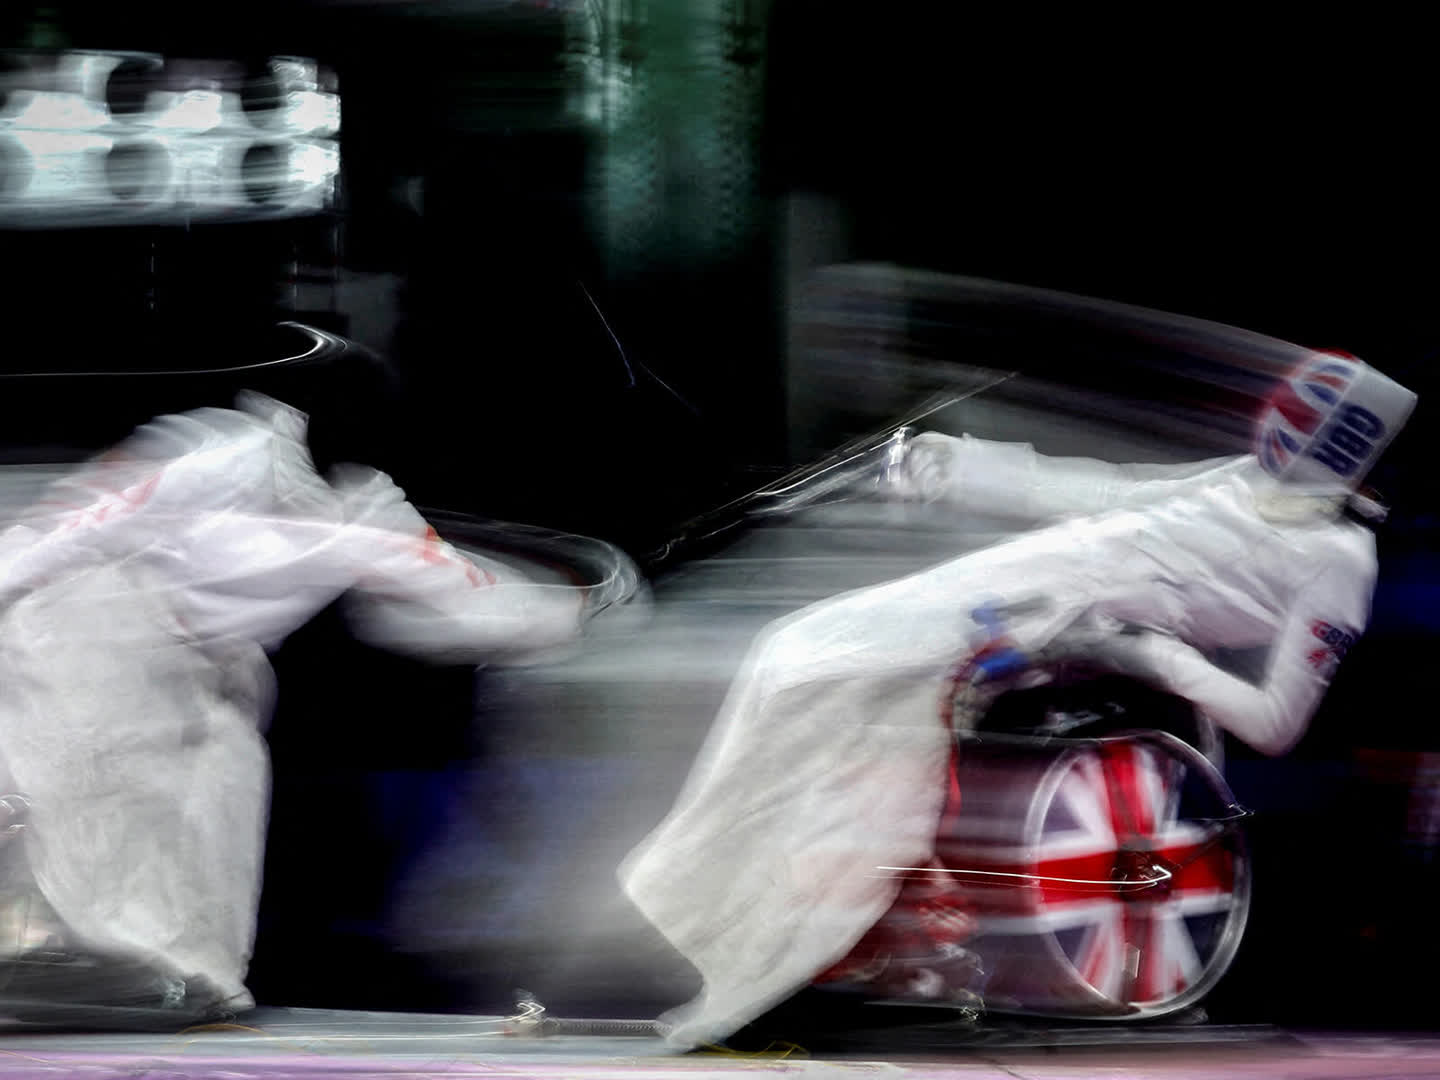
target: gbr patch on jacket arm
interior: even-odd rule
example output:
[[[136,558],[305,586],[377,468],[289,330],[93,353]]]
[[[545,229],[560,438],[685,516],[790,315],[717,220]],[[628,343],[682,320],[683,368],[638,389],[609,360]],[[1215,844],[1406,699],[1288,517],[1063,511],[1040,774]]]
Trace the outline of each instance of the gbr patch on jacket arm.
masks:
[[[1359,632],[1342,624],[1313,618],[1309,625],[1309,636],[1306,642],[1306,664],[1327,682],[1334,674],[1340,663],[1359,636]]]

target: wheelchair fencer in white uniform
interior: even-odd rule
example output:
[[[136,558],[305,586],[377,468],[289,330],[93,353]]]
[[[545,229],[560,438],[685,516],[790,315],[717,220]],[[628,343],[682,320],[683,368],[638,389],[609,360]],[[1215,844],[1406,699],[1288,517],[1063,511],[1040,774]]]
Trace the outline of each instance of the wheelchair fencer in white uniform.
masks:
[[[1301,738],[1343,652],[1366,625],[1378,566],[1373,534],[1342,513],[1362,478],[1414,409],[1415,395],[1352,357],[1315,353],[1278,386],[1258,422],[1254,453],[1182,466],[1128,465],[1043,457],[1028,446],[925,433],[913,438],[893,471],[899,494],[1049,526],[899,580],[822,601],[770,626],[754,643],[676,806],[620,867],[627,896],[704,979],[699,997],[664,1016],[672,1043],[688,1047],[720,1040],[842,963],[892,908],[910,873],[937,866],[950,842],[962,864],[1025,877],[1114,883],[1116,864],[1055,870],[1054,853],[1030,852],[1070,788],[1090,793],[1069,809],[1083,819],[1105,777],[1155,775],[1138,744],[1058,763],[1053,752],[989,792],[1024,790],[997,837],[1019,853],[983,861],[982,836],[941,825],[954,735],[938,718],[955,697],[957,674],[997,639],[987,612],[1003,612],[1006,646],[1028,658],[1083,645],[1091,661],[1190,702],[1202,718],[1266,754],[1283,754]],[[1145,1015],[1186,997],[1175,991],[1186,973],[1125,971],[1123,949],[1098,948],[1029,1005],[1052,1014]],[[1227,672],[1209,659],[1217,649],[1268,648],[1268,668],[1254,684]],[[960,754],[959,822],[986,820],[986,782]],[[1060,917],[1027,900],[1023,911],[978,903],[978,919]],[[1071,829],[1090,841],[1115,823],[1080,821]],[[1144,794],[1128,801],[1131,814],[1162,813]],[[1164,864],[1154,860],[1131,868],[1142,885]],[[1060,967],[1081,962],[1077,945]]]
[[[306,448],[306,417],[269,398],[246,394],[235,409],[209,409],[153,420],[123,445],[72,474],[0,538],[0,757],[7,786],[0,804],[6,918],[2,1000],[28,996],[80,1005],[172,1009],[181,1016],[224,1014],[253,1004],[243,983],[254,936],[268,804],[269,766],[262,734],[273,692],[266,652],[343,593],[349,621],[360,639],[384,648],[459,663],[504,662],[575,640],[586,618],[634,589],[634,568],[616,551],[615,575],[589,588],[538,584],[506,562],[458,549],[440,538],[386,475],[353,466],[321,478]]]

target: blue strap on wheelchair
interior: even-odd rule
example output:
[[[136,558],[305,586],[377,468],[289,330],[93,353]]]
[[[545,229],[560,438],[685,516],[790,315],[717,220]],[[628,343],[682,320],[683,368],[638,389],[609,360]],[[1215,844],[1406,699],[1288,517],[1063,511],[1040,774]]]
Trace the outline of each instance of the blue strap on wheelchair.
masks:
[[[1001,615],[992,604],[985,604],[971,612],[971,618],[985,630],[986,640],[976,652],[972,660],[973,665],[983,671],[988,679],[1001,679],[1018,674],[1030,666],[1029,658],[1016,647],[1010,638]]]

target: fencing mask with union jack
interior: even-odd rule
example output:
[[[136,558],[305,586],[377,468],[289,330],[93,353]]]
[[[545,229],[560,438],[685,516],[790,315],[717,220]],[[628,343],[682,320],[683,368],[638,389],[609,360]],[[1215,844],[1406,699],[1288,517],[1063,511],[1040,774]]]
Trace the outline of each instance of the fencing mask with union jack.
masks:
[[[1354,490],[1410,416],[1418,396],[1354,357],[1336,353],[1317,353],[1276,386],[1259,418],[1256,453],[1264,470],[1287,485],[1308,492],[1327,494]]]

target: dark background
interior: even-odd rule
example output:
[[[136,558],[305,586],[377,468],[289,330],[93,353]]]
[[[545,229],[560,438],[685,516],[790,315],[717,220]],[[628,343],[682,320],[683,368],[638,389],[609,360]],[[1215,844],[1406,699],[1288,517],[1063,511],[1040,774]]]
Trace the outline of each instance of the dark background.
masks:
[[[1440,332],[1435,253],[1434,97],[1417,27],[1170,16],[1091,21],[1034,12],[1012,18],[942,3],[776,0],[746,9],[763,42],[744,66],[764,82],[741,240],[722,251],[698,249],[684,161],[662,158],[655,237],[617,253],[596,224],[591,166],[605,146],[595,129],[555,120],[566,72],[559,9],[544,4],[300,3],[9,6],[1,31],[7,44],[32,42],[38,25],[67,47],[139,49],[181,56],[314,55],[338,69],[344,102],[345,205],[336,220],[284,225],[0,235],[0,371],[185,366],[216,351],[241,356],[266,323],[292,312],[277,282],[296,257],[395,283],[393,314],[365,324],[405,390],[377,403],[375,456],[420,502],[592,532],[641,550],[674,523],[785,464],[784,287],[811,262],[873,260],[1075,291],[1223,321],[1306,344],[1352,350],[1421,393],[1422,406],[1377,479],[1397,508],[1382,537],[1383,574],[1372,631],[1354,651],[1308,741],[1284,763],[1234,762],[1238,794],[1262,808],[1256,929],[1217,1006],[1241,1018],[1430,1026],[1426,972],[1434,967],[1431,850],[1410,819],[1423,752],[1435,749],[1426,669],[1434,644],[1435,509],[1426,442]],[[467,1008],[483,997],[389,951],[373,931],[387,891],[445,813],[453,768],[486,752],[469,716],[470,677],[357,651],[327,615],[295,638],[276,661],[286,692],[271,736],[277,777],[267,888],[252,984],[262,1001],[379,1008]],[[353,308],[323,304],[295,315],[353,333]],[[398,746],[388,728],[417,703],[434,721]],[[1103,388],[1111,374],[1098,365],[1072,377]],[[423,214],[403,197],[413,177],[422,181]]]

